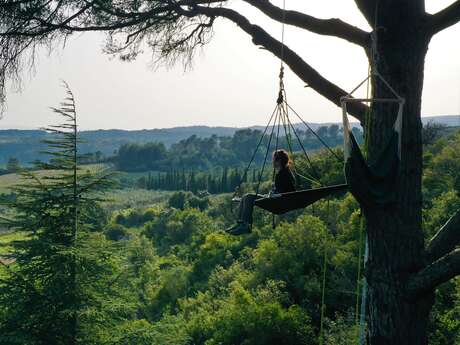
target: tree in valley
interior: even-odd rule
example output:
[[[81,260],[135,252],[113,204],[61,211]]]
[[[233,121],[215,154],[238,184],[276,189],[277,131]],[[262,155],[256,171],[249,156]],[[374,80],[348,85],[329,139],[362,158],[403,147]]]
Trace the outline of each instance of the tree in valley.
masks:
[[[53,110],[65,119],[63,124],[46,129],[55,135],[46,141],[51,158],[50,163],[36,162],[35,169],[48,172],[45,176],[23,170],[21,183],[14,188],[17,198],[7,204],[13,212],[11,219],[1,218],[2,224],[24,235],[23,239],[15,241],[12,245],[13,249],[6,262],[0,260],[0,344],[42,345],[101,344],[104,331],[114,322],[108,315],[128,314],[129,306],[115,306],[110,299],[121,296],[113,275],[118,273],[115,256],[109,252],[108,245],[101,232],[95,232],[93,227],[98,225],[101,214],[98,204],[98,193],[112,183],[105,173],[98,174],[80,171],[78,164],[77,146],[78,138],[75,105],[72,93],[68,90],[67,97],[60,108]]]
[[[374,70],[378,71],[406,102],[404,107],[401,158],[396,190],[396,202],[392,207],[364,209],[369,245],[369,260],[366,274],[369,286],[369,337],[371,345],[427,345],[427,327],[436,288],[460,273],[460,250],[456,248],[460,240],[460,213],[456,213],[429,242],[425,244],[422,228],[422,127],[420,117],[425,58],[431,38],[441,31],[460,22],[460,0],[453,1],[451,5],[435,14],[426,13],[424,0],[398,1],[394,0],[354,1],[371,28],[371,33],[337,19],[320,19],[294,10],[284,10],[267,0],[242,0],[274,20],[322,35],[338,37],[362,48]],[[253,43],[280,58],[304,82],[334,104],[340,105],[340,98],[348,93],[324,77],[294,51],[272,36],[261,27],[250,22],[243,13],[236,11],[224,0],[132,0],[109,2],[97,0],[81,1],[7,0],[0,3],[1,43],[0,57],[1,85],[4,92],[6,79],[17,78],[39,45],[53,46],[75,32],[94,31],[106,31],[108,35],[107,51],[127,60],[135,59],[145,43],[162,59],[170,62],[182,58],[189,62],[196,49],[210,41],[214,22],[219,19],[229,20],[250,36]],[[368,149],[368,158],[371,162],[378,157],[392,130],[395,117],[388,114],[388,107],[373,104],[371,112],[364,103],[351,103],[348,111],[365,126]],[[390,97],[389,90],[380,79],[372,79],[372,97],[381,98]]]
[[[426,145],[432,144],[443,135],[441,134],[447,130],[446,126],[442,124],[435,122],[431,120],[423,126],[422,133],[422,142],[425,146]]]

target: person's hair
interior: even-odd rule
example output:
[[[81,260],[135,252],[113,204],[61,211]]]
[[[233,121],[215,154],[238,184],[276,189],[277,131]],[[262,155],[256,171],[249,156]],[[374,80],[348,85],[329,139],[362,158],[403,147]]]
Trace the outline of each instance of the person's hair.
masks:
[[[273,162],[278,161],[280,162],[283,167],[290,167],[292,164],[289,154],[286,150],[282,149],[280,149],[273,152]]]

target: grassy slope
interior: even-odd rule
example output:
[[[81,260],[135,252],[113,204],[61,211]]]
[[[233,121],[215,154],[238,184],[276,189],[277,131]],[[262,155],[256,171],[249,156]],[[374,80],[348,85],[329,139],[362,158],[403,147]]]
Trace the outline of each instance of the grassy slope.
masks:
[[[106,200],[103,204],[106,209],[111,211],[129,208],[142,207],[148,207],[160,203],[165,202],[172,192],[151,191],[140,189],[133,189],[121,189],[108,191],[104,196]],[[2,256],[7,254],[11,251],[10,242],[21,239],[25,236],[23,233],[13,232],[0,228],[0,260],[2,260]],[[9,174],[0,176],[0,194],[5,193],[9,193],[14,185],[20,183],[22,178],[20,174]],[[105,166],[101,164],[91,164],[82,167],[82,171],[90,170],[94,172],[103,170]],[[58,171],[36,171],[37,176],[41,177],[52,174],[56,174]],[[0,214],[5,215],[6,208],[0,209]],[[133,173],[133,178],[137,178],[139,174]]]
[[[152,206],[166,201],[172,192],[162,191],[156,191],[132,188],[127,189],[122,189],[109,191],[105,195],[106,201],[102,204],[107,210],[111,211],[129,208],[144,208]]]
[[[20,174],[16,173],[11,173],[13,174],[8,174],[0,176],[0,194],[5,193],[9,193],[11,188],[15,185],[21,182],[22,179]],[[103,164],[90,164],[82,166],[81,170],[84,171],[90,170],[91,172],[95,172],[103,170],[106,166]],[[34,172],[38,177],[51,176],[58,173],[58,171],[47,170],[49,171],[36,171]]]
[[[25,235],[22,233],[8,231],[0,228],[0,260],[2,260],[2,255],[8,254],[11,249],[10,244],[12,241],[22,239]],[[15,173],[13,174],[8,174],[0,176],[0,194],[5,193],[9,193],[14,185],[21,183],[22,178],[20,174]],[[98,164],[93,164],[91,165],[86,165],[82,167],[82,171],[90,170],[94,172],[104,169],[104,165]],[[57,171],[36,171],[37,176],[40,177],[49,176],[57,173]],[[0,214],[6,215],[5,214],[6,209],[0,209]]]

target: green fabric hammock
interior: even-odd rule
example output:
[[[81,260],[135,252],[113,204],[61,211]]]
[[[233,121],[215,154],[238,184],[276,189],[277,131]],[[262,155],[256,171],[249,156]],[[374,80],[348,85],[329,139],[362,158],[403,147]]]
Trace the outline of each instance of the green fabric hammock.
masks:
[[[363,208],[369,208],[386,206],[396,201],[396,187],[399,170],[401,151],[402,118],[404,105],[404,99],[400,98],[396,93],[380,75],[377,75],[390,89],[394,94],[396,98],[380,99],[356,99],[349,96],[342,98],[342,107],[344,138],[344,158],[345,162],[344,167],[345,176],[351,192]],[[392,132],[380,155],[373,162],[367,163],[364,158],[353,134],[351,130],[347,115],[347,110],[346,106],[348,102],[360,102],[363,101],[381,103],[391,103],[398,104],[398,111]]]
[[[396,202],[396,185],[399,165],[398,146],[399,136],[397,132],[393,132],[386,146],[376,161],[368,165],[366,162],[352,133],[350,133],[350,143],[351,145],[349,158],[345,162],[344,169],[347,183],[352,194],[364,208],[369,208],[387,205]]]

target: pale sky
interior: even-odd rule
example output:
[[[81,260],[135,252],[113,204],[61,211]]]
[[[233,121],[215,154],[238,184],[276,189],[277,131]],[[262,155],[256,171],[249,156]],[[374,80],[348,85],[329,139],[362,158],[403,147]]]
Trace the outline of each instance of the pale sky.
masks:
[[[125,63],[102,53],[104,34],[89,33],[72,36],[65,49],[49,56],[43,52],[37,61],[35,74],[24,77],[21,93],[9,88],[6,114],[0,121],[0,128],[36,128],[56,123],[56,116],[49,111],[49,107],[58,105],[64,95],[59,81],[63,79],[68,82],[77,99],[80,124],[81,129],[119,128],[124,129],[164,128],[177,126],[200,125],[240,127],[265,124],[275,104],[277,92],[279,61],[271,54],[254,46],[248,36],[233,24],[222,19],[217,21],[214,38],[195,59],[193,70],[185,72],[180,64],[170,69],[164,68],[154,70],[150,67],[151,55],[148,51],[134,62]],[[433,37],[427,57],[422,110],[423,116],[460,114],[460,25],[458,24]],[[286,26],[286,43],[322,74],[348,91],[367,75],[367,62],[361,48],[340,39],[318,35]],[[304,87],[303,83],[288,70],[285,82],[290,105],[311,122],[339,122],[341,117],[339,109],[314,91]],[[321,18],[338,17],[352,24],[368,30],[367,24],[352,0],[286,0],[287,8],[299,10]],[[235,0],[232,6],[248,16],[251,21],[260,25],[276,37],[280,37],[280,24],[268,19],[254,9]],[[449,5],[454,0],[427,0],[427,11],[433,13]],[[276,4],[281,5],[281,0],[272,0]]]

